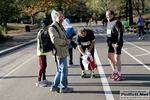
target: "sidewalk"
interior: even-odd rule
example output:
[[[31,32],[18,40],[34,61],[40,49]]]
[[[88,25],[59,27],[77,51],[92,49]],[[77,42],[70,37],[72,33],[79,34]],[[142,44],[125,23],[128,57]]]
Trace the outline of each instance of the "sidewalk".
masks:
[[[36,28],[38,29],[31,30],[30,32],[24,32],[16,34],[14,34],[10,35],[14,38],[11,40],[9,40],[3,43],[0,43],[0,56],[12,51],[16,50],[17,49],[32,43],[35,43],[36,41],[37,32],[38,32],[40,28]]]

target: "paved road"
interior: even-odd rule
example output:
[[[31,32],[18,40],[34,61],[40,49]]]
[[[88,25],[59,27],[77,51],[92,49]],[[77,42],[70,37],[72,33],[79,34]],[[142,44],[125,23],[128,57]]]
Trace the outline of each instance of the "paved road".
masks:
[[[84,26],[84,23],[73,24],[76,30],[82,26],[93,30],[95,34],[96,38],[96,45],[95,56],[96,62],[98,66],[97,70],[95,70],[96,78],[91,79],[88,71],[86,71],[87,77],[83,79],[80,78],[81,70],[79,64],[79,54],[78,50],[74,50],[74,66],[69,66],[69,74],[68,78],[69,82],[69,86],[74,88],[75,92],[66,94],[52,93],[49,91],[50,87],[40,88],[35,87],[35,82],[37,77],[38,63],[38,58],[36,55],[36,43],[32,43],[21,48],[1,56],[0,57],[1,64],[0,67],[0,100],[120,100],[120,94],[123,90],[123,92],[130,92],[134,93],[136,91],[142,92],[146,93],[150,91],[150,61],[149,63],[150,55],[150,47],[149,49],[150,41],[150,37],[148,37],[144,40],[138,40],[138,36],[134,35],[124,35],[124,39],[125,39],[123,48],[122,57],[121,56],[122,62],[122,69],[123,81],[114,81],[108,78],[107,78],[111,73],[111,69],[107,59],[107,55],[106,32],[106,28],[100,25]],[[57,70],[53,57],[52,58],[50,52],[47,59],[48,60],[47,77],[48,80],[53,81],[54,76]],[[132,100],[149,100],[150,98],[138,99],[129,99]],[[37,37],[36,36],[36,29],[33,36]],[[23,35],[26,36],[28,35]]]
[[[36,42],[36,38],[37,32],[39,29],[38,28],[33,30],[32,30],[29,32],[25,32],[13,34],[10,35],[13,37],[12,40],[10,40],[0,44],[0,55],[3,55],[8,53],[9,52],[13,51],[17,49],[25,46],[29,44],[34,43]]]

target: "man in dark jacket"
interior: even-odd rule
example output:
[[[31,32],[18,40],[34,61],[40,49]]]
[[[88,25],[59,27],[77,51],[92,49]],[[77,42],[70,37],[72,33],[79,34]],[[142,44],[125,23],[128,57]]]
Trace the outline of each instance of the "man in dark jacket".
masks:
[[[119,20],[115,19],[114,14],[114,12],[109,10],[107,11],[106,12],[106,17],[108,21],[107,26],[107,36],[108,52],[108,59],[111,66],[113,70],[113,72],[111,76],[109,76],[109,78],[114,79],[116,81],[122,80],[121,69],[121,61],[120,59],[121,55],[121,51],[123,44],[123,29],[122,24]]]

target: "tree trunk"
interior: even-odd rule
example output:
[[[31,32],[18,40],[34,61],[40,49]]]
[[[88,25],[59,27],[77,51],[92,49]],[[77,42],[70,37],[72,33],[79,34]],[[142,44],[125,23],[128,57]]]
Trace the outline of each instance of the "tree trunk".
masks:
[[[133,25],[134,24],[133,19],[133,17],[132,14],[133,16],[132,11],[132,2],[133,1],[129,0],[129,21],[130,25]]]
[[[126,12],[125,10],[126,16],[126,20],[128,20],[128,0],[126,0]]]
[[[146,12],[145,11],[144,0],[141,0],[142,4],[142,13]]]
[[[31,22],[32,26],[34,23],[34,17],[35,16],[31,15]]]
[[[140,14],[139,9],[140,5],[139,4],[139,0],[138,0],[137,4],[137,8],[138,16]]]

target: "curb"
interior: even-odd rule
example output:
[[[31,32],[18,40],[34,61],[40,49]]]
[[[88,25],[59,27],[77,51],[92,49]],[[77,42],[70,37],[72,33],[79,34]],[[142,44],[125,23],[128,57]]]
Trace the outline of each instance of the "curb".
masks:
[[[10,48],[0,51],[0,56],[4,55],[11,52],[21,48],[25,46],[29,45],[36,42],[38,40],[34,39],[30,41],[16,46]]]

